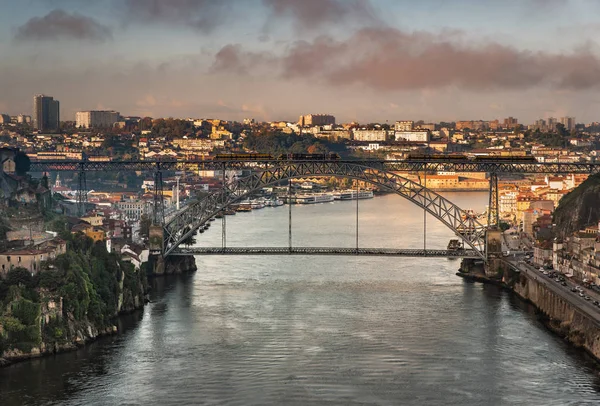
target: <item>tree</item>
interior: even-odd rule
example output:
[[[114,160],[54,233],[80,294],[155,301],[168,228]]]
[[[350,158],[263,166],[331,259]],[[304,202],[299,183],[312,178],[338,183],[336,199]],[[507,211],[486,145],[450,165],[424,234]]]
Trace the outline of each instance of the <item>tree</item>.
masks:
[[[7,274],[4,282],[8,285],[22,285],[28,288],[33,287],[33,278],[30,271],[26,269],[21,267],[17,267],[10,270]]]
[[[556,130],[558,134],[562,137],[567,137],[569,134],[564,125],[565,124],[559,123],[557,123],[556,126]]]

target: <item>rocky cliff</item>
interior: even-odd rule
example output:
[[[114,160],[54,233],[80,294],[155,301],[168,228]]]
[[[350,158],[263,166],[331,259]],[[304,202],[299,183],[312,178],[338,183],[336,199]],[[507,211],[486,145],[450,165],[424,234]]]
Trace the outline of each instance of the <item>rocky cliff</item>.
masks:
[[[114,317],[144,307],[147,288],[145,273],[135,269],[131,263],[121,261],[118,256],[108,253],[102,243],[77,247],[58,257],[44,270],[33,276],[24,268],[15,268],[0,280],[0,365],[19,360],[72,349],[100,336],[116,332]]]
[[[554,223],[557,225],[555,230],[558,237],[563,238],[571,234],[588,226],[597,224],[600,219],[600,174],[591,176],[578,187],[563,197],[554,213]]]
[[[170,256],[164,259],[159,257],[151,258],[148,267],[149,267],[151,276],[157,276],[172,275],[188,273],[197,271],[197,268],[194,255],[184,255],[182,256]]]

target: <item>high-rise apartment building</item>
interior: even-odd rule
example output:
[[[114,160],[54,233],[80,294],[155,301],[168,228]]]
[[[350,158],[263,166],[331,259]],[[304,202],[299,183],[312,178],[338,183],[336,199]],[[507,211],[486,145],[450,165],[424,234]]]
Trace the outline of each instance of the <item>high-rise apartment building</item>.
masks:
[[[42,95],[35,95],[34,98],[33,118],[34,128],[41,131],[57,131],[60,127],[60,112],[59,101],[53,99],[53,97]]]
[[[575,117],[563,117],[560,119],[560,123],[564,125],[565,129],[568,131],[574,130],[575,128]]]
[[[322,114],[310,114],[306,115],[300,116],[299,123],[297,123],[301,126],[316,126],[335,125],[336,121],[334,116],[330,115]]]
[[[518,126],[518,121],[517,119],[512,117],[507,117],[509,118],[504,119],[504,125],[503,127],[507,129],[512,129]]]
[[[547,130],[552,132],[556,131],[556,125],[558,122],[557,118],[551,117],[547,119]]]
[[[113,127],[116,123],[120,121],[120,113],[113,111],[84,111],[76,113],[76,128],[108,128]]]
[[[19,114],[17,117],[17,123],[22,124],[31,124],[32,120],[32,117],[28,115]]]

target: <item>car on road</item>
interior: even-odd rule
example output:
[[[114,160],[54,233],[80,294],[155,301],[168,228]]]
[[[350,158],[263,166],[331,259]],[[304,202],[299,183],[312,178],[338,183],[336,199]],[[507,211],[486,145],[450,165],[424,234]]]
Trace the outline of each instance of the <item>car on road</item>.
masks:
[[[577,292],[579,291],[575,288],[571,288],[571,291],[573,292]]]
[[[588,301],[592,300],[591,299],[590,297],[586,295],[585,297],[584,295],[584,299]]]
[[[562,286],[566,286],[565,287],[567,286],[566,282],[562,281],[563,282],[560,282]]]

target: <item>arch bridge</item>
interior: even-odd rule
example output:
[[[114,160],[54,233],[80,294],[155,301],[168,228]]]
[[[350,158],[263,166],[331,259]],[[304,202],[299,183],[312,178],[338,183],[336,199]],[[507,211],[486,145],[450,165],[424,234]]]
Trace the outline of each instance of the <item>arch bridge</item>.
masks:
[[[379,160],[375,159],[322,161],[318,160],[270,160],[260,161],[241,159],[227,161],[213,160],[115,161],[88,159],[80,161],[35,161],[31,163],[31,172],[69,171],[78,173],[79,185],[77,196],[77,205],[81,215],[84,210],[87,197],[86,171],[132,171],[153,172],[154,178],[153,225],[150,240],[154,255],[164,256],[190,254],[242,254],[246,253],[269,254],[303,254],[332,255],[353,253],[359,255],[461,256],[487,259],[491,253],[499,251],[498,244],[488,244],[486,240],[498,243],[499,236],[490,239],[491,232],[496,230],[498,223],[498,192],[497,185],[499,173],[576,174],[595,174],[600,172],[600,162],[537,162],[533,160],[487,157],[472,161],[455,159],[451,155],[436,159]],[[180,247],[181,243],[216,213],[264,187],[280,183],[290,179],[316,176],[334,176],[355,179],[370,183],[384,191],[396,193],[422,208],[443,223],[463,240],[467,248],[458,253],[439,250],[408,250],[352,249],[342,248],[325,251],[320,248],[295,248],[290,245],[285,249],[259,248],[229,248],[225,246],[225,239],[222,247],[194,251]],[[487,226],[482,225],[450,201],[428,189],[397,174],[399,172],[417,172],[426,173],[435,171],[484,172],[489,173],[490,195]],[[168,171],[221,170],[224,176],[226,170],[243,169],[252,171],[250,175],[230,182],[224,182],[225,187],[177,212],[166,215],[162,193],[162,173]]]
[[[223,187],[166,219],[163,228],[162,243],[158,239],[158,233],[151,240],[151,251],[164,256],[198,254],[249,254],[276,255],[280,254],[349,255],[433,256],[444,257],[452,257],[456,256],[485,259],[487,253],[485,240],[487,227],[471,215],[447,199],[422,185],[381,167],[373,167],[359,161],[317,160],[304,161],[277,161],[252,171],[250,175],[240,178],[226,179],[227,164],[222,164]],[[223,247],[207,248],[181,248],[182,243],[192,236],[212,218],[225,209],[267,187],[288,182],[292,179],[309,177],[339,177],[361,181],[372,185],[383,191],[397,194],[422,208],[455,233],[464,243],[465,249],[456,251],[438,250],[399,250],[348,248],[295,248],[291,246],[278,248],[227,248],[223,240]],[[497,212],[490,210],[490,222],[496,222]],[[498,182],[495,176],[491,183]]]

